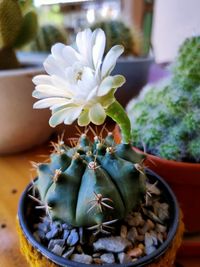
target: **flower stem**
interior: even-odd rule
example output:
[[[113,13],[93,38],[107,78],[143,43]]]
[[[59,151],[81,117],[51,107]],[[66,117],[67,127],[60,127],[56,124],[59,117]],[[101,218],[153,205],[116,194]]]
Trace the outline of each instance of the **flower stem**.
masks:
[[[126,144],[130,142],[131,136],[131,126],[130,121],[124,109],[118,101],[114,101],[106,110],[106,114],[116,122],[119,126],[121,130],[122,138],[122,142]]]

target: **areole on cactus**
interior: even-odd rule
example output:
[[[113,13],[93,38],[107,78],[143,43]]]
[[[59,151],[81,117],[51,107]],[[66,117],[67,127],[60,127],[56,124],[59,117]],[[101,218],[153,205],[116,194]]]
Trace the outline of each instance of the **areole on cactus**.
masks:
[[[144,156],[133,151],[129,142],[130,138],[130,122],[122,106],[116,101],[114,94],[117,88],[125,82],[124,76],[119,75],[111,76],[110,74],[116,63],[117,59],[123,51],[123,47],[117,45],[112,48],[103,59],[105,44],[105,35],[103,31],[98,29],[93,32],[88,29],[76,35],[77,50],[62,44],[53,45],[52,53],[43,64],[48,74],[36,76],[33,80],[37,87],[32,95],[40,100],[34,104],[34,108],[43,108],[50,107],[52,114],[49,125],[54,126],[60,123],[70,124],[77,119],[80,126],[86,126],[91,122],[98,125],[103,123],[107,115],[120,125],[122,132],[122,144],[116,145],[113,136],[110,132],[104,140],[101,136],[95,136],[93,143],[84,132],[74,147],[67,147],[62,140],[54,144],[55,150],[50,159],[50,163],[37,164],[38,179],[35,185],[39,191],[40,197],[40,205],[47,210],[52,219],[66,222],[74,226],[85,226],[98,231],[105,232],[110,228],[110,224],[123,217],[140,203],[145,193],[145,174],[142,164]]]

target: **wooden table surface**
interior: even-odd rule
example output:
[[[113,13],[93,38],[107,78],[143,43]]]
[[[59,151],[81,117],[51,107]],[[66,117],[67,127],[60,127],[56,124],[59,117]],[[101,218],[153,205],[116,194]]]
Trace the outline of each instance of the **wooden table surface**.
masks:
[[[31,171],[31,166],[30,161],[34,161],[38,162],[43,161],[42,155],[48,155],[49,149],[47,144],[41,146],[24,153],[17,154],[8,156],[4,156],[0,157],[0,267],[28,267],[23,257],[20,253],[19,248],[18,239],[15,226],[16,224],[16,218],[18,202],[21,194],[25,187],[31,180],[35,175],[33,171]],[[199,258],[194,258],[178,259],[178,262],[181,263],[181,267],[200,267],[200,255]]]

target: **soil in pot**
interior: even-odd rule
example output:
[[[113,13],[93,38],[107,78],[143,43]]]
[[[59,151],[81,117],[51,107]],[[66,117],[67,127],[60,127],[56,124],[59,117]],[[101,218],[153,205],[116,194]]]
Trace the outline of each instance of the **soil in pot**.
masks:
[[[183,226],[179,224],[179,213],[176,201],[171,191],[162,179],[158,177],[153,173],[148,170],[148,176],[151,183],[148,184],[148,194],[136,211],[130,213],[124,220],[116,222],[112,221],[105,225],[102,232],[99,233],[99,229],[94,229],[74,228],[66,223],[52,222],[46,214],[40,209],[35,208],[41,204],[33,197],[29,197],[28,194],[34,194],[30,191],[31,186],[28,187],[22,196],[19,208],[19,220],[23,234],[27,237],[28,243],[22,241],[22,248],[25,252],[24,244],[28,244],[40,251],[41,254],[60,266],[88,266],[81,263],[91,264],[93,267],[96,264],[110,264],[110,266],[116,266],[120,263],[125,266],[158,266],[153,264],[156,258],[163,256],[164,264],[159,266],[172,266],[167,264],[174,261],[175,257],[175,252],[180,245]],[[33,257],[29,254],[27,257],[30,263]],[[171,248],[171,253],[164,253]],[[41,265],[31,265],[35,267]],[[164,191],[165,186],[168,188]],[[76,262],[82,262],[77,264]]]

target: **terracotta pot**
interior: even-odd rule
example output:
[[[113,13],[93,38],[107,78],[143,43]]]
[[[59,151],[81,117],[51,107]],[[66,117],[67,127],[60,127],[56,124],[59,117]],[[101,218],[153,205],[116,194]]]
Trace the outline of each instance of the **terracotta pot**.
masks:
[[[56,255],[50,251],[35,239],[31,230],[34,220],[34,216],[38,211],[35,207],[35,203],[28,197],[32,184],[29,184],[23,193],[19,204],[18,215],[18,231],[20,238],[20,242],[21,250],[23,254],[26,258],[31,267],[54,267],[58,266],[69,267],[96,267],[98,266],[93,264],[87,265],[89,264],[78,263],[64,258]],[[158,187],[162,190],[164,198],[166,199],[170,206],[170,212],[171,218],[169,224],[169,229],[167,238],[159,248],[151,254],[143,257],[135,262],[126,264],[106,264],[106,266],[115,267],[139,267],[143,266],[150,267],[172,267],[176,257],[176,253],[181,243],[184,226],[182,222],[179,208],[175,197],[173,193],[169,187],[162,178],[158,176],[150,170],[147,170],[147,174],[149,178],[152,183],[158,181]],[[35,216],[39,216],[38,214]]]
[[[0,154],[13,153],[28,149],[32,147],[45,141],[49,137],[53,130],[49,127],[48,122],[51,113],[47,110],[33,110],[33,104],[36,100],[32,98],[32,92],[34,88],[32,81],[32,77],[42,72],[42,67],[33,67],[31,68],[26,68],[14,70],[4,71],[0,71],[0,120],[1,124],[0,139]]]
[[[190,163],[178,162],[170,160],[163,159],[153,155],[147,154],[147,158],[145,162],[145,165],[152,170],[165,179],[169,184],[176,195],[184,215],[184,222],[186,226],[186,231],[190,233],[194,233],[196,232],[200,233],[200,213],[198,212],[200,203],[200,163]],[[121,139],[119,128],[115,126],[114,133],[115,139],[118,144]]]

